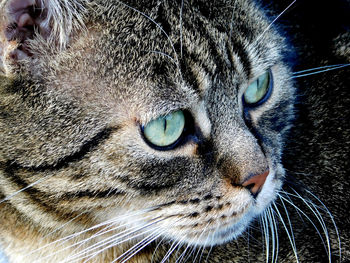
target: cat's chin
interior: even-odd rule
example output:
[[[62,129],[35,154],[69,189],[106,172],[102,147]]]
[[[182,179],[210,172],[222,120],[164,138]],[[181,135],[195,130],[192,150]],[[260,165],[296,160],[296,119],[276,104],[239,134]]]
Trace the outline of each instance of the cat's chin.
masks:
[[[184,240],[191,245],[205,247],[219,245],[224,244],[239,237],[247,228],[253,219],[253,214],[248,213],[243,216],[241,220],[233,224],[227,226],[219,227],[214,230],[210,230],[203,232],[203,234],[197,238],[194,239]]]

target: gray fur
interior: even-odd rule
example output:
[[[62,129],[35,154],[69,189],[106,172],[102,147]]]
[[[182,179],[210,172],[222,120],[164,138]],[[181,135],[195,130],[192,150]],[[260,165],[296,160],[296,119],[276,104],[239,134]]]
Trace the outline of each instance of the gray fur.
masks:
[[[169,246],[163,241],[157,248],[153,243],[132,258],[136,262],[161,261],[172,248],[180,250],[170,256],[175,261],[183,251],[188,261],[239,262],[248,260],[263,261],[266,253],[273,259],[273,252],[262,248],[259,231],[252,230],[260,217],[262,226],[269,227],[278,220],[269,207],[278,209],[273,202],[288,196],[279,193],[285,174],[281,161],[286,136],[294,116],[295,89],[287,59],[290,49],[273,24],[267,32],[270,21],[256,3],[249,1],[187,1],[176,3],[172,1],[48,1],[41,1],[36,3],[47,10],[46,17],[38,24],[39,32],[25,43],[31,50],[30,56],[17,61],[6,55],[19,48],[3,36],[0,38],[1,68],[0,176],[1,242],[12,263],[36,260],[58,262],[64,259],[70,261],[80,256],[72,249],[59,253],[60,243],[50,243],[61,238],[82,231],[116,217],[114,227],[127,223],[126,229],[141,226],[154,232],[154,238],[172,240],[174,244]],[[196,138],[170,151],[158,151],[149,147],[141,136],[141,126],[156,118],[179,109],[184,109],[192,115],[196,129]],[[241,100],[242,93],[249,83],[271,67],[275,84],[271,98],[261,106],[245,113]],[[306,246],[299,247],[302,229],[297,215],[290,211],[297,244],[297,257],[287,236],[280,236],[280,261],[289,262],[297,259],[315,259]],[[261,193],[255,201],[246,189],[237,186],[253,174],[263,173],[268,167],[271,172]],[[143,238],[138,237],[122,243],[98,254],[95,262],[111,262]],[[337,237],[328,213],[323,214],[330,232],[332,256],[337,253]],[[99,228],[80,235],[69,241],[68,246],[98,233]],[[3,0],[1,26],[5,25],[11,17],[6,11],[8,2]],[[186,253],[188,244],[209,247],[194,253]],[[342,45],[335,47],[338,56],[343,57],[347,49]],[[82,244],[81,251],[100,240],[92,239]],[[41,34],[40,27],[46,28],[49,24],[49,36]],[[293,169],[291,158],[286,161],[288,168]],[[305,191],[303,197],[316,200]],[[245,237],[256,240],[247,245]],[[277,248],[270,247],[277,257]],[[286,151],[287,157],[295,155]],[[254,226],[247,229],[249,221]]]

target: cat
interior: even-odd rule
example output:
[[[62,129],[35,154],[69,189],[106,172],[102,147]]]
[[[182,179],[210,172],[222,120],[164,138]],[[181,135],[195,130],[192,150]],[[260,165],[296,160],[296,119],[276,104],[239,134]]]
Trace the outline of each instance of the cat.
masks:
[[[302,118],[302,106],[296,105],[301,117],[295,116],[296,77],[302,76],[303,72],[292,73],[291,59],[293,51],[283,35],[261,6],[253,1],[115,1],[84,0],[66,1],[8,0],[1,3],[0,73],[1,110],[0,175],[1,245],[10,262],[144,262],[185,261],[231,262],[262,261],[279,258],[280,262],[339,260],[337,228],[333,224],[331,215],[324,207],[318,208],[322,203],[307,190],[297,193],[298,187],[288,188],[288,176],[314,172],[298,170],[298,156],[303,154],[302,145],[292,140],[296,133],[302,144],[308,141],[302,120],[292,129],[293,120]],[[346,57],[346,34],[337,39],[339,57]],[[299,247],[302,231],[321,234],[314,240],[311,233],[306,246]],[[282,218],[288,235],[276,235],[278,218]],[[309,218],[316,229],[306,230]],[[259,220],[264,237],[261,241],[260,229],[255,229]],[[317,225],[320,217],[330,223]],[[309,184],[326,179],[315,177]],[[282,156],[288,172],[282,167]],[[308,251],[313,245],[316,249],[314,253]],[[349,250],[342,253],[345,260]],[[290,202],[298,204],[294,209]]]

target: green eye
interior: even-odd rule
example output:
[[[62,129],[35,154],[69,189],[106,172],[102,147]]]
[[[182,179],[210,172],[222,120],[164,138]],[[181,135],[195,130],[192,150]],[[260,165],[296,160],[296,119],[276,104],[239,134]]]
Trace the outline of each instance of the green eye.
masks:
[[[243,96],[245,104],[252,107],[253,106],[257,106],[266,101],[269,97],[271,93],[272,85],[272,78],[271,73],[272,72],[268,71],[267,72],[258,77],[255,81],[250,84],[245,91]]]
[[[165,116],[160,117],[150,122],[143,128],[143,132],[144,136],[148,143],[152,146],[163,148],[170,146],[177,142],[181,136],[184,130],[185,124],[185,117],[183,111],[179,110],[169,114]]]

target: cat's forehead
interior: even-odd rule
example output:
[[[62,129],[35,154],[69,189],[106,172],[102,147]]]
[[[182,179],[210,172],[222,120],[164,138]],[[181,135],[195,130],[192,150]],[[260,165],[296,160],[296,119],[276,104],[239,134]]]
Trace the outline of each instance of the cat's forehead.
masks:
[[[130,107],[147,121],[158,116],[180,108],[186,109],[196,107],[200,101],[210,90],[219,89],[233,97],[240,93],[241,87],[274,65],[279,59],[280,51],[277,37],[269,31],[265,31],[269,26],[256,6],[248,1],[241,3],[233,1],[185,1],[176,5],[173,1],[149,2],[141,4],[127,1],[123,2],[116,1],[110,10],[104,10],[102,16],[109,16],[108,23],[104,22],[94,30],[99,33],[94,52],[95,56],[95,63],[102,73],[103,82],[108,84],[111,98],[121,98],[127,107]]]

